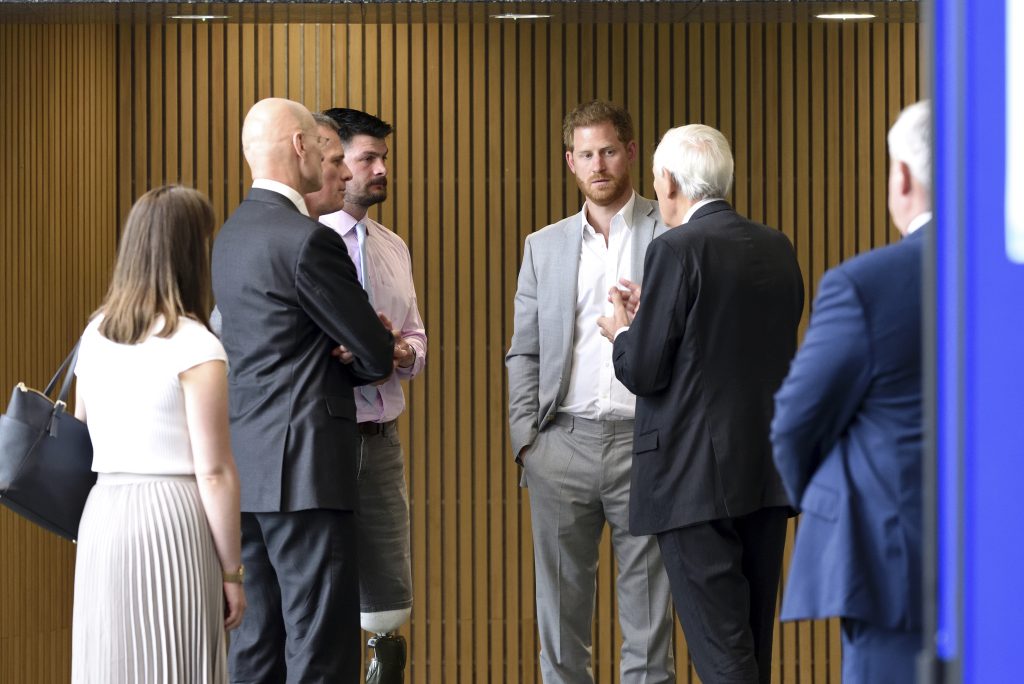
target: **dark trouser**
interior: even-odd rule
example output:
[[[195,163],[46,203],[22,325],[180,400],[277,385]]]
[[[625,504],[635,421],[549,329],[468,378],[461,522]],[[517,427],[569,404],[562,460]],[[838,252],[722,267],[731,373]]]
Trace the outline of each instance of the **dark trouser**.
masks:
[[[715,520],[659,533],[658,539],[670,582],[674,601],[695,668],[704,684],[769,684],[775,611],[787,522],[787,509],[774,507],[759,510],[746,516]]]
[[[317,509],[288,513],[242,513],[242,559],[246,569],[245,585],[248,607],[241,626],[230,635],[229,666],[231,681],[237,684],[277,684],[282,683],[322,684],[359,681],[361,650],[356,532],[354,514],[349,511]]]
[[[916,681],[916,659],[922,644],[921,632],[896,630],[881,628],[859,620],[843,618],[841,622],[842,642],[842,684],[911,684]]]

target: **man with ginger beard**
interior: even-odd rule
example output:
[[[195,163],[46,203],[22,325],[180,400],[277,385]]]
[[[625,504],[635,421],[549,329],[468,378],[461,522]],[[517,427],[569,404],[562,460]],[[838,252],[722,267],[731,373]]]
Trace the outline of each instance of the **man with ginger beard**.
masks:
[[[352,387],[386,378],[392,373],[393,339],[370,305],[342,241],[330,230],[310,218],[304,196],[323,187],[323,137],[310,113],[300,103],[270,97],[255,104],[246,116],[242,132],[243,150],[253,176],[253,188],[217,234],[212,257],[213,288],[222,318],[221,339],[228,356],[231,437],[241,481],[242,555],[249,610],[231,640],[228,660],[233,683],[327,683],[356,681],[360,673],[357,552],[354,518],[358,436]],[[331,354],[341,344],[358,356],[352,364],[340,364]]]
[[[621,677],[622,682],[674,682],[669,584],[655,539],[630,536],[628,519],[635,399],[614,377],[611,343],[601,337],[596,320],[612,311],[607,292],[615,285],[642,281],[644,256],[650,241],[664,231],[656,203],[635,194],[629,170],[637,154],[631,118],[624,108],[598,100],[581,105],[567,115],[562,128],[566,162],[586,200],[580,212],[527,237],[515,300],[514,331],[507,356],[510,434],[514,458],[523,467],[522,486],[528,487],[534,543],[537,617],[543,681],[592,683],[591,649],[599,539],[607,522],[619,570],[616,584],[619,616],[622,630]]]

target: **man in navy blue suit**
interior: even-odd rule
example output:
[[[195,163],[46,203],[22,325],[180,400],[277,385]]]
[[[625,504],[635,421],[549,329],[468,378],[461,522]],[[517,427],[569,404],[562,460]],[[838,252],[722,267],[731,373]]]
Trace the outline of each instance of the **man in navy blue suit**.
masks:
[[[930,230],[931,122],[930,105],[924,100],[905,109],[889,132],[889,210],[896,228],[905,236],[901,242],[860,255],[827,272],[822,279],[805,339],[776,398],[772,435],[775,462],[792,503],[802,512],[781,613],[783,621],[840,616],[843,648],[843,679],[844,683],[903,684],[915,681],[915,657],[921,647],[922,461],[921,316],[922,233]]]

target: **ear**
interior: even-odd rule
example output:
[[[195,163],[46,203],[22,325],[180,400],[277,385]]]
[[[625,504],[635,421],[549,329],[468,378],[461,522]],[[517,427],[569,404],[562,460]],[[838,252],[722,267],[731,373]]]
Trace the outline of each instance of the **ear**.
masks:
[[[626,145],[627,157],[631,164],[636,158],[637,154],[637,145],[635,141],[631,141]]]
[[[663,168],[661,172],[663,178],[667,184],[667,196],[671,199],[675,199],[679,193],[679,186],[674,176],[667,169]]]
[[[300,157],[304,157],[305,151],[304,137],[302,131],[297,131],[292,134],[291,142],[292,140],[293,147],[296,153]]]
[[[568,149],[565,153],[565,159],[568,166],[571,172],[575,175],[575,170],[573,156],[573,151]]]
[[[905,196],[910,194],[913,183],[913,178],[908,165],[902,161],[898,161],[896,167],[898,190],[900,195]]]

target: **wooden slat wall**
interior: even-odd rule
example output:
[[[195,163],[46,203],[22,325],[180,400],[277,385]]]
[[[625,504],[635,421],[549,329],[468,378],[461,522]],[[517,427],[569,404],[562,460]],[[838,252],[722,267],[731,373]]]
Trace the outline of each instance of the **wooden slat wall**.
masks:
[[[115,26],[0,25],[0,133],[3,151],[0,160],[0,385],[5,393],[1,405],[7,407],[7,393],[18,380],[42,389],[77,337],[87,317],[104,294],[115,247],[118,213],[114,180],[117,172],[115,66],[117,44]],[[56,682],[69,680],[74,546],[26,523],[3,507],[0,520],[0,682]]]
[[[467,6],[449,5],[440,10],[410,9],[407,20],[386,20],[370,5],[361,24],[124,24],[117,26],[0,26],[0,91],[3,95],[2,262],[0,390],[23,378],[40,384],[103,294],[120,222],[135,196],[162,182],[183,182],[208,193],[222,218],[238,204],[250,181],[238,140],[241,121],[252,101],[271,95],[294,98],[314,109],[343,105],[367,109],[396,125],[391,144],[391,195],[375,216],[408,240],[431,349],[427,372],[408,387],[409,408],[400,421],[408,462],[413,528],[415,604],[409,635],[411,682],[538,682],[529,512],[507,444],[504,354],[511,332],[512,302],[523,241],[528,233],[579,209],[581,199],[562,159],[560,124],[566,110],[585,98],[604,97],[626,103],[635,117],[640,153],[635,175],[642,193],[652,198],[650,154],[667,127],[696,121],[716,126],[733,142],[736,160],[735,204],[740,211],[783,230],[796,246],[807,284],[808,306],[822,272],[848,256],[895,239],[886,214],[886,130],[901,107],[919,98],[917,25],[890,23],[657,23],[639,15],[619,23],[572,16],[550,23],[474,21]],[[67,680],[73,547],[41,533],[4,510],[0,515],[0,603],[0,681],[46,682]],[[840,682],[838,631],[835,621],[777,628],[774,682]],[[620,633],[615,619],[613,557],[606,537],[602,546],[595,630],[595,679],[616,683]],[[676,653],[680,681],[695,681],[678,626]]]

